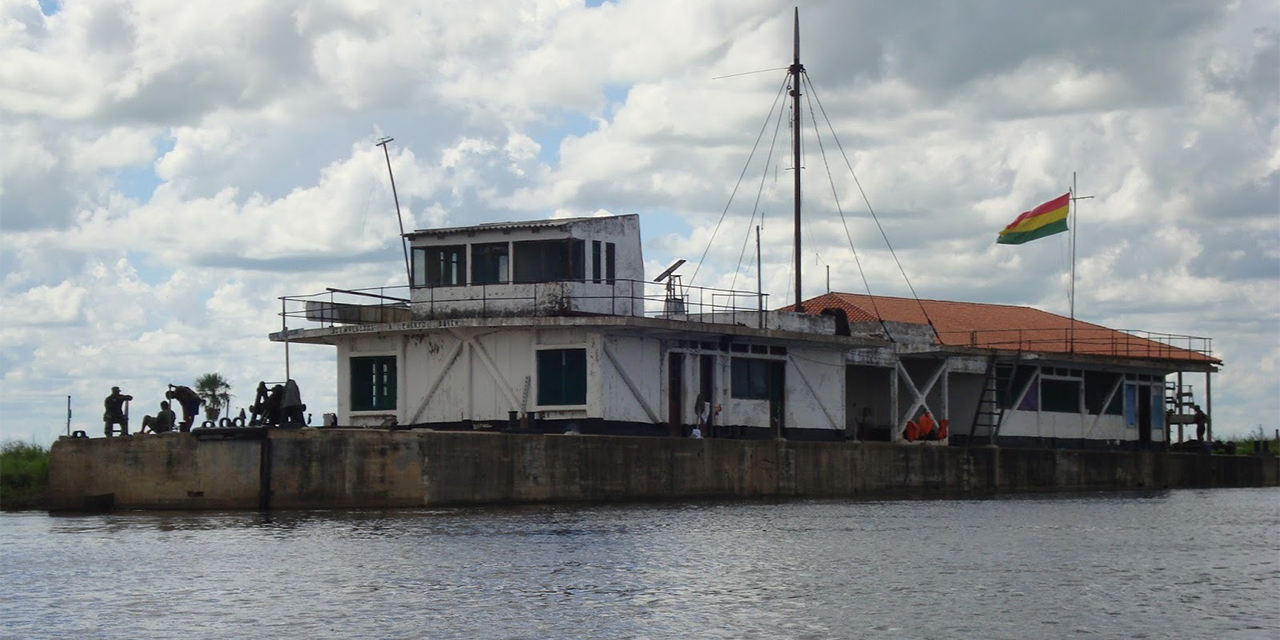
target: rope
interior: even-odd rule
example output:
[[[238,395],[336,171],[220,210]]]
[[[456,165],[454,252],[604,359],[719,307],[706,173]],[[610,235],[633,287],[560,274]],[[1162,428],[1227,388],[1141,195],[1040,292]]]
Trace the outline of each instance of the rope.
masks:
[[[759,145],[761,139],[773,114],[773,109],[777,104],[787,84],[785,79],[780,85],[778,92],[760,131],[750,154],[724,208],[715,228],[689,282],[689,286],[692,286],[704,261],[725,218],[735,196],[740,186],[751,161]]]
[[[767,180],[771,163],[772,154],[776,148],[776,140],[784,111],[779,108],[774,132],[762,175],[760,184],[752,211],[752,215],[747,228],[737,265],[729,289],[733,291],[739,271],[741,271],[746,248],[750,240],[752,230],[762,195],[764,185]],[[763,224],[763,212],[759,213]]]
[[[865,289],[873,307],[876,316],[887,338],[892,342],[896,342],[878,310],[875,297],[872,293],[855,246],[852,240],[847,221],[842,208],[827,158],[819,130],[815,125],[815,134],[835,203],[840,216],[843,228]],[[811,114],[816,124],[816,118],[813,113],[812,100],[808,100]],[[813,93],[811,83],[807,83],[810,88],[810,94]]]
[[[825,119],[840,152],[870,213],[903,277],[939,344],[942,342],[941,338],[925,307],[918,296],[891,244],[861,184],[856,175],[838,138],[812,83],[808,81],[807,71],[804,75],[805,80]]]

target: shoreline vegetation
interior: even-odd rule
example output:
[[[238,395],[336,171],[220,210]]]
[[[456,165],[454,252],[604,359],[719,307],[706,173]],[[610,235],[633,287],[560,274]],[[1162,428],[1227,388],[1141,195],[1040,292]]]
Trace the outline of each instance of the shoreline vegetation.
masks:
[[[0,509],[8,511],[15,510],[34,510],[47,508],[49,456],[49,448],[36,444],[9,441],[0,446]]]

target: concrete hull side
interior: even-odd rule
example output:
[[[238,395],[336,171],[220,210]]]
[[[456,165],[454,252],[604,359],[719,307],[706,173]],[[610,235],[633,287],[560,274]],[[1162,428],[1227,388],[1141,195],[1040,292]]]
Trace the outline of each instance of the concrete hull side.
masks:
[[[1280,485],[1280,458],[1113,451],[1064,451],[815,442],[497,434],[462,432],[303,429],[272,431],[262,440],[200,440],[193,434],[107,439],[60,440],[53,446],[50,463],[50,502],[55,511],[101,508],[148,509],[383,508],[440,505],[572,501],[608,501],[761,496],[935,496],[1028,491],[1109,490]]]

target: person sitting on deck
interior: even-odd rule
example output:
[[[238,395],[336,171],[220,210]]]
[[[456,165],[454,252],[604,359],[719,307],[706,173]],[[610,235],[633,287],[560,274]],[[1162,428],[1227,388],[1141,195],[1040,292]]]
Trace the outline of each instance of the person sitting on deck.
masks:
[[[170,404],[166,401],[160,401],[160,410],[156,416],[146,415],[142,422],[142,426],[139,432],[140,434],[145,433],[149,430],[154,434],[164,433],[172,430],[176,421],[176,413],[170,409]]]

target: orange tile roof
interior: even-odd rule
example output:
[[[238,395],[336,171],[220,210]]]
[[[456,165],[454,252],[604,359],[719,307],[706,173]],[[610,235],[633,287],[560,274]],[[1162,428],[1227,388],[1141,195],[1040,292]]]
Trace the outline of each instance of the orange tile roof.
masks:
[[[927,325],[931,319],[938,336],[937,343],[947,346],[960,346],[1049,353],[1067,353],[1113,357],[1183,361],[1221,364],[1221,360],[1209,355],[1209,339],[1158,334],[1137,335],[1078,320],[1074,320],[1074,337],[1071,319],[1030,307],[1008,305],[889,297],[833,292],[803,302],[806,312],[817,313],[826,308],[838,308],[844,310],[850,322],[889,322]],[[793,304],[780,310],[793,310]]]

